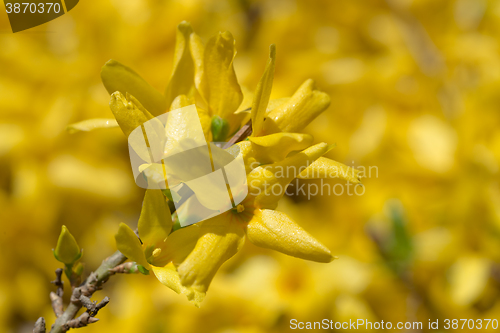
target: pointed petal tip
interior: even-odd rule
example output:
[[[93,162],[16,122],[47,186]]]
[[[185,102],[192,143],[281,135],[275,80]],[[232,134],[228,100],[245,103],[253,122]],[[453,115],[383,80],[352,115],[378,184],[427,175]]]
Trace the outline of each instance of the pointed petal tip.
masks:
[[[328,248],[324,247],[324,244],[323,246],[326,252],[321,253],[317,253],[315,257],[313,258],[307,258],[307,260],[309,260],[321,263],[329,263],[339,258],[337,256],[333,256]]]
[[[270,58],[275,58],[276,52],[276,46],[275,44],[271,44],[270,47]]]
[[[113,59],[109,59],[104,65],[104,66],[107,65],[113,65],[118,63],[119,62]]]
[[[113,66],[121,65],[119,62],[113,59],[109,59],[109,60],[105,62],[103,66],[102,65],[100,73],[101,77],[101,80],[103,80],[105,79],[104,74],[105,70],[110,67],[115,67]]]
[[[192,33],[193,31],[191,24],[187,21],[186,22],[185,20],[178,24],[177,29],[182,32],[185,33]]]
[[[313,151],[317,149],[317,151],[321,152],[321,156],[325,154],[335,147],[335,145],[332,145],[325,142],[321,142],[306,149],[305,151],[313,152]],[[320,157],[319,155],[318,158]]]
[[[191,26],[190,22],[189,22],[185,20],[184,20],[178,24],[178,27],[182,27]]]
[[[307,79],[306,79],[302,85],[304,87],[308,87],[312,90],[314,90],[316,86],[316,83],[314,79],[310,78],[309,78]]]
[[[233,36],[230,31],[226,31],[222,32],[219,32],[218,36],[217,37],[218,39],[221,38],[227,41],[234,40]]]

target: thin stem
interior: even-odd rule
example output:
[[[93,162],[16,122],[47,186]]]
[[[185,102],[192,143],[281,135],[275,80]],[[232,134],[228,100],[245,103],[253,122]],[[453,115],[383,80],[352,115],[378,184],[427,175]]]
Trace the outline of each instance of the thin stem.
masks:
[[[234,144],[244,140],[249,136],[252,134],[252,126],[251,119],[248,123],[241,127],[239,131],[223,146],[223,150],[228,148]]]
[[[36,321],[35,326],[33,330],[33,333],[46,333],[45,319],[42,317],[41,317]]]
[[[80,293],[88,297],[89,297],[107,281],[107,280],[112,274],[110,270],[124,262],[127,259],[121,252],[117,251],[113,254],[104,260],[100,266],[94,271],[80,287],[76,288],[73,294],[75,297],[75,293]],[[51,328],[50,333],[62,333],[66,331],[65,324],[74,318],[82,306],[81,302],[79,301],[79,297],[75,300],[72,296],[72,300],[65,312],[59,317],[57,319],[55,323]]]

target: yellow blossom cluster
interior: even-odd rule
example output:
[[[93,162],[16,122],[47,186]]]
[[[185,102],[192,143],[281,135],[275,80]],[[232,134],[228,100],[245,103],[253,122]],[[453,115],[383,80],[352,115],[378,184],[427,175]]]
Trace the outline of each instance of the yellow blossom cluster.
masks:
[[[133,230],[148,214],[148,201],[165,198],[135,186],[130,166],[125,133],[129,125],[116,117],[124,105],[141,106],[151,115],[195,102],[208,139],[227,139],[251,119],[257,125],[255,135],[239,144],[242,151],[248,148],[247,175],[273,171],[269,165],[316,158],[316,165],[344,165],[361,171],[364,195],[326,191],[345,187],[345,179],[330,179],[329,172],[302,173],[292,179],[286,194],[260,206],[255,196],[213,222],[178,229],[165,208],[163,214],[156,204],[153,216],[165,218],[152,233],[152,221],[139,227],[141,243],[134,251],[153,274],[114,276],[95,297],[110,296],[110,304],[99,312],[100,321],[89,328],[94,332],[289,332],[291,319],[305,322],[358,319],[387,322],[495,318],[500,310],[499,293],[500,167],[500,113],[498,109],[500,4],[494,0],[437,0],[361,1],[251,0],[126,1],[104,0],[96,2],[81,1],[69,14],[25,32],[10,34],[6,12],[0,9],[0,265],[0,332],[32,331],[32,324],[40,315],[53,322],[49,296],[58,262],[52,256],[62,224],[67,226],[83,251],[84,274],[88,274],[116,249],[115,235]],[[300,228],[302,244],[291,247],[270,232],[291,221]],[[167,235],[167,240],[187,234],[189,229],[197,229],[186,252],[172,251],[152,235]],[[199,302],[205,296],[199,309],[157,280]],[[137,80],[137,73],[143,78],[131,93],[130,86],[113,86]],[[317,189],[327,192],[309,197],[298,189]],[[269,66],[274,66],[271,91],[267,87]],[[324,103],[322,107],[304,114],[298,111]],[[217,89],[226,89],[230,99],[224,100]],[[106,81],[114,76],[115,69],[124,80]],[[270,44],[276,44],[276,53],[267,54]],[[330,263],[314,262],[331,260],[331,253],[340,258]],[[287,117],[298,102],[295,117]],[[116,103],[109,109],[110,92]],[[166,257],[170,253],[181,256],[177,259]],[[70,293],[66,283],[65,301]]]

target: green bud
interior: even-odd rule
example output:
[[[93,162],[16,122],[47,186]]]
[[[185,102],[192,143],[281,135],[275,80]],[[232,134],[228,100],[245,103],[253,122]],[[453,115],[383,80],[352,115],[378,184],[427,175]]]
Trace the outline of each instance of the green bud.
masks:
[[[169,189],[163,189],[161,190],[163,194],[163,195],[171,201],[173,201],[173,199],[171,193]]]
[[[217,115],[216,115],[212,117],[211,124],[211,129],[213,137],[213,141],[216,142],[224,142],[226,139],[229,132],[230,127],[228,122],[224,119]]]
[[[142,273],[144,275],[149,275],[149,270],[144,267],[144,266],[137,264],[137,267],[140,273]]]
[[[81,258],[82,253],[75,239],[71,234],[67,228],[63,225],[55,250],[53,250],[53,254],[57,260],[67,265],[71,265]]]

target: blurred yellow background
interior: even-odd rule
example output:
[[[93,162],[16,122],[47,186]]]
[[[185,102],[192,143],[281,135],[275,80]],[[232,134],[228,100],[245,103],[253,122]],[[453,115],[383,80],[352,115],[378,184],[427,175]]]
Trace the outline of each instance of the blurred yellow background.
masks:
[[[224,265],[215,278],[200,310],[161,284],[153,276],[131,275],[113,277],[94,298],[111,297],[111,303],[99,313],[100,322],[80,330],[90,332],[288,332],[290,319],[302,321],[365,319],[373,321],[423,321],[425,329],[428,320],[500,318],[500,194],[499,179],[500,147],[500,2],[493,0],[314,0],[190,0],[186,1],[102,0],[81,2],[70,13],[39,27],[12,35],[3,6],[0,15],[0,332],[31,332],[35,319],[44,315],[50,327],[54,320],[48,296],[58,263],[51,255],[62,225],[67,225],[83,249],[86,274],[115,250],[114,235],[121,221],[134,226],[140,213],[143,190],[135,186],[129,163],[126,139],[118,128],[68,135],[66,125],[89,118],[113,118],[107,104],[110,97],[100,82],[100,68],[110,57],[133,68],[161,92],[170,76],[177,23],[187,19],[205,42],[218,31],[232,31],[238,52],[234,63],[240,84],[254,90],[267,60],[269,43],[277,44],[277,62],[272,98],[289,97],[306,78],[314,78],[318,88],[332,96],[331,106],[305,130],[317,140],[338,144],[327,156],[351,166],[372,167],[371,177],[364,178],[364,195],[291,196],[283,200],[279,207],[341,258],[329,264],[311,263],[246,244],[243,251]]]

